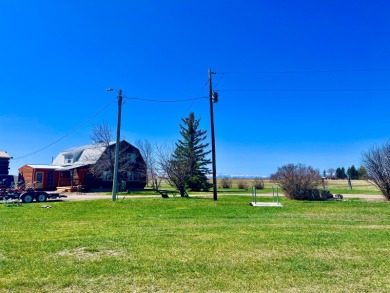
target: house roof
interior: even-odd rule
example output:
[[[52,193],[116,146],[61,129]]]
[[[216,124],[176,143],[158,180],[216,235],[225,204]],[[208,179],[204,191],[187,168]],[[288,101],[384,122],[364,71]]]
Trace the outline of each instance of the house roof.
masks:
[[[51,165],[43,164],[28,164],[25,166],[28,166],[34,169],[52,169],[54,170],[59,167]]]
[[[5,158],[12,159],[12,157],[5,151],[0,150],[0,158]]]
[[[87,166],[90,164],[72,164],[74,165],[65,166],[57,167],[59,166],[54,166],[56,171],[66,171],[78,168],[85,166]]]
[[[53,166],[61,167],[65,167],[74,166],[74,168],[86,165],[95,164],[107,147],[106,145],[102,144],[92,144],[88,145],[80,146],[70,148],[63,151],[59,153],[52,163]],[[69,157],[71,162],[69,164],[65,159]],[[115,144],[115,142],[110,142],[109,145]]]

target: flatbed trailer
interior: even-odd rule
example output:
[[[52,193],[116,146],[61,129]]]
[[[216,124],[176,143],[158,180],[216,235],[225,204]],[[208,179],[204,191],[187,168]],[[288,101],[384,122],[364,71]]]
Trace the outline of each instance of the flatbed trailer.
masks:
[[[21,192],[20,192],[9,190],[10,191],[6,191],[0,192],[0,200],[18,200],[24,203],[30,203],[34,201],[39,202],[46,202],[48,198],[49,199],[55,199],[64,198],[68,197],[59,193],[48,193],[44,191],[39,191],[29,190]]]

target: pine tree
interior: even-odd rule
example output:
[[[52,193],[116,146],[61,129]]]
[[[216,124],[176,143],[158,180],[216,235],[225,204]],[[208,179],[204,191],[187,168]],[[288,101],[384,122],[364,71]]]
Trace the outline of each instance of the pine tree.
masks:
[[[366,180],[368,177],[367,172],[364,166],[361,166],[358,170],[358,178],[361,180]]]
[[[174,159],[180,161],[186,161],[190,167],[190,173],[186,184],[189,189],[193,191],[206,191],[210,189],[212,185],[209,183],[206,175],[210,173],[210,171],[207,166],[211,163],[211,160],[207,158],[211,151],[204,150],[210,145],[207,143],[201,143],[206,139],[207,135],[206,136],[207,131],[199,130],[200,119],[195,119],[194,113],[190,113],[188,118],[182,119],[184,124],[180,126],[180,133],[182,137],[176,144],[176,148],[174,152]]]
[[[346,178],[345,169],[344,167],[340,168],[340,167],[336,169],[336,178],[339,179],[344,179]]]
[[[342,172],[340,167],[338,167],[335,172],[336,175],[335,175],[337,179],[342,179]]]
[[[348,167],[347,173],[350,179],[353,180],[359,179],[359,175],[358,171],[353,164],[349,169]]]
[[[346,179],[347,176],[346,175],[345,169],[343,166],[341,169],[341,175],[342,175],[341,179]]]

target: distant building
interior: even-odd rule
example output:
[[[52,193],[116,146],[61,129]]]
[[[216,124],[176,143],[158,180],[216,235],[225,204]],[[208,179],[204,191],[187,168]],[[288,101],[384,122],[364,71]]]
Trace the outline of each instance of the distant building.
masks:
[[[19,179],[38,190],[50,190],[73,191],[77,189],[77,186],[82,186],[86,190],[112,190],[113,180],[113,168],[112,161],[114,157],[116,143],[113,142],[108,145],[89,145],[74,147],[63,151],[56,156],[51,165],[40,165],[36,164],[26,165],[19,169]],[[118,178],[120,182],[119,186],[125,190],[142,190],[146,184],[146,164],[138,149],[129,143],[123,140],[120,144],[120,156],[119,160],[120,170]]]
[[[12,157],[5,151],[0,150],[0,174],[3,175],[8,175],[9,173],[9,167],[10,159],[12,159]]]
[[[0,149],[0,188],[3,187],[9,188],[14,182],[14,177],[10,175],[9,174],[9,169],[10,160],[13,158],[5,151],[1,151]]]

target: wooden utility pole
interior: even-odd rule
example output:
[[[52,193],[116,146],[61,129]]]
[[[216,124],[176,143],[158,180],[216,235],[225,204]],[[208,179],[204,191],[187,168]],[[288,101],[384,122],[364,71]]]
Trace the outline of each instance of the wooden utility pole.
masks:
[[[121,118],[122,98],[122,91],[120,88],[118,91],[118,107],[117,128],[116,138],[115,153],[115,159],[114,168],[113,179],[112,200],[116,202],[117,196],[117,187],[118,175],[119,155],[120,136]]]
[[[209,68],[208,72],[209,90],[210,110],[211,130],[212,150],[212,165],[213,185],[213,199],[217,201],[217,188],[216,167],[216,158],[215,145],[214,124],[213,103],[217,101],[217,99],[214,99],[214,92],[212,88],[212,74],[215,74],[215,72],[212,72]]]

